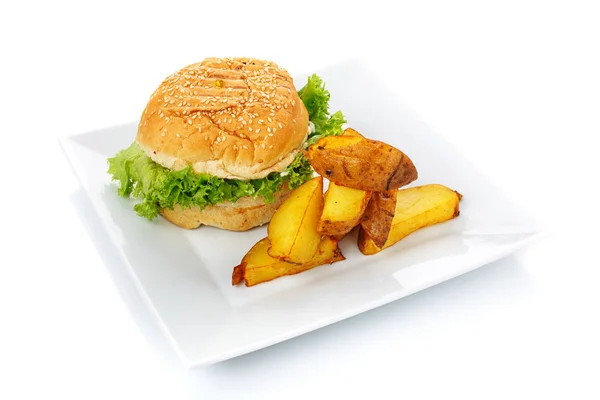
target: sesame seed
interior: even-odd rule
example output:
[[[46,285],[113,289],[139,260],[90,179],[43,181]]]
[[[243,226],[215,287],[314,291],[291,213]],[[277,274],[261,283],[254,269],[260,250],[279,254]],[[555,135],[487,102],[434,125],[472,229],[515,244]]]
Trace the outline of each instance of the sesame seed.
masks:
[[[260,128],[258,128],[257,130],[256,128],[256,133],[259,133],[260,132]]]
[[[274,132],[276,132],[277,127],[276,129],[274,126],[273,131]]]
[[[192,119],[188,119],[188,121],[187,121],[189,125],[192,125]]]
[[[248,129],[251,133],[252,131],[252,127],[248,126]]]
[[[271,132],[271,128],[269,126],[267,129],[268,132]]]
[[[273,145],[271,145],[270,144],[269,149],[272,149],[273,147]]]
[[[175,135],[179,138],[180,136],[179,132],[178,134]]]
[[[248,146],[246,145],[241,146],[245,149],[248,149]]]
[[[246,125],[246,122],[247,121],[243,120],[241,121],[243,125]]]
[[[164,113],[162,112],[160,112],[159,117],[162,119],[164,117]]]
[[[278,123],[279,128],[281,129],[282,128],[282,124],[280,123]]]
[[[262,124],[265,122],[261,119],[259,119],[258,122],[258,124]]]
[[[272,118],[270,117],[268,117],[268,121],[271,122],[272,122]]]
[[[261,143],[261,148],[264,149],[265,149],[265,144],[263,143]]]
[[[271,133],[267,135],[270,137],[273,137],[273,133]]]

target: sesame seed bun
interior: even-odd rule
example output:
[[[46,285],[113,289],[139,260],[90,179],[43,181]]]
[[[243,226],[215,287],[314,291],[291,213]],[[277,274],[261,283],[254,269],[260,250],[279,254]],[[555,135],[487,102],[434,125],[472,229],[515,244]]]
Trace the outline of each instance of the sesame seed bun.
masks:
[[[152,95],[142,115],[138,128],[136,141],[151,159],[169,169],[179,170],[191,165],[197,173],[206,173],[221,178],[249,180],[263,178],[273,171],[281,172],[292,162],[307,136],[308,128],[308,113],[298,95],[292,79],[286,70],[271,62],[246,58],[208,58],[201,62],[185,67],[166,78]]]

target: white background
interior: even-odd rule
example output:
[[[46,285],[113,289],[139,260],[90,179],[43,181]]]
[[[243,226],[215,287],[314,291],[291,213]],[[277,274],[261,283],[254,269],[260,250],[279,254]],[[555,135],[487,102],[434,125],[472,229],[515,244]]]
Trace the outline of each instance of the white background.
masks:
[[[594,1],[415,2],[394,7],[375,1],[341,5],[307,1],[290,3],[236,2],[134,4],[126,2],[24,2],[0,5],[0,136],[2,140],[0,207],[0,398],[125,399],[245,399],[366,398],[541,398],[549,395],[573,399],[600,398],[599,257],[600,169],[596,145],[600,130],[600,14]],[[381,69],[406,104],[427,124],[453,142],[486,175],[546,226],[547,238],[527,250],[453,280],[378,309],[269,348],[206,368],[187,371],[182,368],[133,292],[126,291],[108,273],[69,198],[79,188],[58,146],[57,138],[138,119],[148,97],[164,77],[180,67],[208,56],[245,55],[273,59],[296,75],[357,54],[368,54],[381,59]]]

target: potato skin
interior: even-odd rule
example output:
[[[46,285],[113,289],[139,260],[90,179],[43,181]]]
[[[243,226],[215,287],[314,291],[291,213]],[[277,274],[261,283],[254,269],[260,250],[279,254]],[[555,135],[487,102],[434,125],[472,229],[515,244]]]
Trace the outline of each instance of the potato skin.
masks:
[[[350,231],[358,224],[358,219],[354,220],[334,221],[326,220],[322,220],[319,226],[319,230],[323,235],[328,236],[334,238],[343,237]]]
[[[373,235],[361,226],[358,235],[358,246],[361,252],[366,255],[371,255],[391,246],[419,229],[455,218],[459,215],[459,203],[462,198],[461,194],[442,185],[433,184],[399,190],[397,195],[396,204],[392,225],[386,240],[383,244],[375,241]]]
[[[359,225],[357,244],[362,254],[367,255],[372,255],[380,252],[383,248],[376,245],[367,231],[360,226]],[[235,270],[234,273],[235,275]]]
[[[244,276],[245,266],[243,260],[242,263],[234,268],[234,269],[232,273],[232,285],[237,285],[242,282],[243,278],[244,280]]]
[[[355,136],[364,138],[364,136],[357,131],[352,128],[346,128],[343,133],[343,135],[348,136]]]
[[[411,159],[401,151],[383,142],[352,135],[324,137],[308,148],[307,156],[312,166],[316,172],[339,185],[367,191],[383,191],[400,188],[417,179],[418,173]]]
[[[360,222],[361,228],[359,232],[364,230],[375,244],[380,247],[384,245],[388,237],[392,224],[396,207],[397,190],[388,190],[390,191],[378,192],[373,193]]]

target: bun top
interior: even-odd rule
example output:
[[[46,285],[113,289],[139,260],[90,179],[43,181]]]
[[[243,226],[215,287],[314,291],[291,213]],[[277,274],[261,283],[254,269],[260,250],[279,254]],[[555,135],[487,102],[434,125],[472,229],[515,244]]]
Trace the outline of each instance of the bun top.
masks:
[[[273,171],[283,171],[292,161],[306,138],[308,130],[308,113],[296,90],[289,73],[272,62],[247,58],[208,58],[201,62],[187,66],[166,78],[152,95],[141,117],[136,141],[154,161],[172,170],[179,170],[191,165],[196,172],[205,173],[222,178],[239,179],[255,179],[264,177]]]

